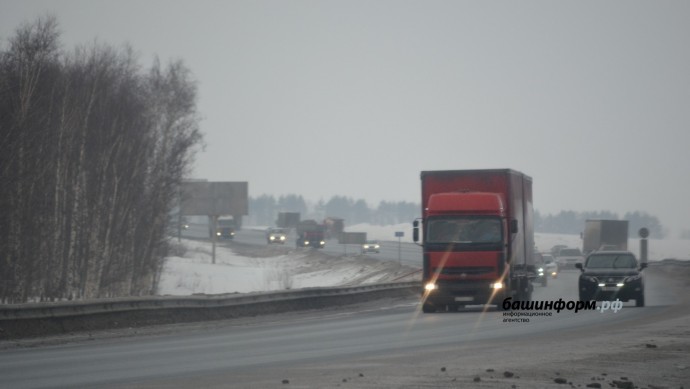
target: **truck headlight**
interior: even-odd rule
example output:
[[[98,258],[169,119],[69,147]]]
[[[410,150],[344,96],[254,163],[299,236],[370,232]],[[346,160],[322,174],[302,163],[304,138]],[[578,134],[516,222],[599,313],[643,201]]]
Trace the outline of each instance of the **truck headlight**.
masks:
[[[501,282],[494,282],[496,283],[491,283],[490,286],[493,289],[500,289],[504,288],[504,284]]]
[[[287,238],[285,236],[281,236],[280,239],[280,240],[284,240]]]
[[[430,283],[425,284],[425,290],[430,291],[436,290],[438,288],[436,284],[432,282],[428,282]]]
[[[274,240],[276,238],[274,236],[270,236],[269,238],[270,240]]]

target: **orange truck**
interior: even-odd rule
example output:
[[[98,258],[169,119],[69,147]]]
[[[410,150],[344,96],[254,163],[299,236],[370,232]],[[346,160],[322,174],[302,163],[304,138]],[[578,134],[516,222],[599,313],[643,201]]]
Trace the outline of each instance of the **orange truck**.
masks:
[[[534,242],[532,191],[532,178],[522,173],[508,169],[478,170],[421,171],[422,207],[422,218],[413,223],[413,240],[423,246],[423,312],[428,313],[443,310],[452,311],[464,306],[492,304],[500,306],[506,298],[523,301],[530,301],[533,289],[531,281],[536,277],[533,252]]]

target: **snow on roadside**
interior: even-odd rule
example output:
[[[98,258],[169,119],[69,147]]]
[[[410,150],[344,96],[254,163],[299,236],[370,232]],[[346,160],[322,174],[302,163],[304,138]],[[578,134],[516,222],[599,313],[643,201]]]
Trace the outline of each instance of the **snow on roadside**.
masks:
[[[178,295],[262,292],[313,287],[347,286],[379,282],[388,282],[411,271],[393,262],[354,257],[327,258],[317,252],[296,250],[284,255],[261,257],[240,256],[227,247],[216,246],[216,263],[212,265],[211,245],[207,242],[182,239],[182,245],[187,249],[183,257],[175,256],[166,258],[158,288],[158,295]]]

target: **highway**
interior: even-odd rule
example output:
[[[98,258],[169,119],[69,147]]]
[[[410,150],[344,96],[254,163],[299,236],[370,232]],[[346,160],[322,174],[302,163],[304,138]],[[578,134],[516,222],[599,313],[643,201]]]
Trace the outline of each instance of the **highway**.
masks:
[[[648,322],[653,318],[666,317],[680,301],[665,278],[653,273],[647,277],[647,307],[637,309],[631,301],[620,310],[592,311],[546,310],[547,316],[527,317],[527,321],[510,322],[501,307],[471,307],[456,313],[422,314],[415,296],[315,311],[268,315],[209,323],[173,326],[160,331],[147,331],[119,336],[95,336],[87,340],[65,341],[54,345],[25,348],[6,347],[0,351],[0,388],[97,387],[183,388],[190,387],[286,387],[282,377],[300,377],[307,387],[323,387],[321,372],[332,374],[355,374],[342,366],[356,366],[368,376],[376,374],[385,376],[367,387],[405,386],[392,384],[397,374],[415,381],[416,374],[402,371],[391,373],[400,359],[416,366],[415,356],[424,355],[439,359],[451,350],[465,350],[464,355],[493,355],[497,364],[507,362],[500,352],[503,344],[521,342],[535,348],[542,342],[562,342],[564,333],[576,341],[581,334],[622,333],[618,329]],[[577,301],[577,271],[563,272],[557,279],[551,279],[547,287],[535,286],[533,299],[539,301]],[[219,244],[265,245],[262,231],[245,230],[238,233],[235,240]],[[407,245],[402,251],[404,263],[420,265],[417,246]],[[397,259],[397,246],[378,254],[371,254],[372,258]],[[328,243],[326,252],[339,253],[351,247]],[[553,357],[564,355],[548,349],[544,354]],[[341,386],[333,381],[328,387]]]
[[[407,355],[450,347],[463,347],[560,333],[570,330],[635,321],[651,315],[662,314],[676,299],[658,286],[665,281],[651,278],[648,308],[636,308],[628,302],[621,311],[553,312],[551,316],[533,317],[526,323],[505,323],[502,309],[491,309],[485,312],[478,306],[456,313],[420,314],[416,299],[407,299],[387,306],[349,307],[321,312],[297,313],[254,318],[248,321],[229,321],[210,327],[181,327],[172,333],[87,341],[47,347],[3,350],[0,354],[0,388],[82,387],[150,387],[189,387],[190,382],[226,382],[243,375],[247,387],[272,369],[292,369],[310,363],[333,363],[365,357],[403,354]],[[534,300],[576,300],[575,288],[577,272],[571,272],[551,281],[548,287],[535,286]]]

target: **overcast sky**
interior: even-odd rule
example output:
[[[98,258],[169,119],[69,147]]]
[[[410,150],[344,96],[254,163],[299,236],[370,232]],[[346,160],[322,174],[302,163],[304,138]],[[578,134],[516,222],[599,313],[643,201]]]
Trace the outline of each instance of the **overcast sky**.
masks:
[[[193,177],[219,181],[249,181],[250,196],[297,194],[314,201],[340,195],[365,199],[372,208],[382,200],[420,202],[419,172],[423,170],[497,168],[515,168],[533,177],[535,208],[542,212],[611,210],[620,214],[637,210],[655,214],[674,235],[690,225],[690,1],[167,1],[52,1],[0,0],[0,38],[3,46],[21,23],[52,12],[58,18],[65,50],[96,40],[118,46],[128,43],[140,54],[142,66],[150,66],[155,54],[165,61],[182,58],[199,82],[199,107],[207,147],[197,158]]]

